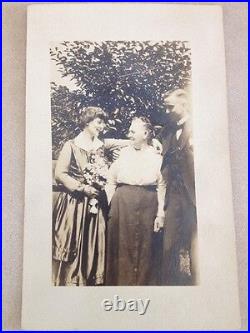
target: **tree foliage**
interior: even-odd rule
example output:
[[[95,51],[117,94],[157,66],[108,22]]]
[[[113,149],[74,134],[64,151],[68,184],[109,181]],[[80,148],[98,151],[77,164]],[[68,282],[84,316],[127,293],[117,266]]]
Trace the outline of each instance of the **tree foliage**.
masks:
[[[156,126],[159,122],[159,115],[164,108],[162,98],[162,93],[177,88],[184,88],[189,84],[191,77],[191,69],[190,50],[187,43],[179,41],[149,42],[134,41],[80,42],[69,42],[65,41],[52,48],[50,52],[51,57],[63,77],[68,76],[76,83],[77,89],[71,91],[66,87],[51,84],[53,150],[56,156],[63,142],[80,131],[77,124],[79,112],[82,106],[100,106],[108,113],[109,119],[108,123],[109,127],[108,135],[119,138],[125,136],[132,117],[141,115],[149,117]]]

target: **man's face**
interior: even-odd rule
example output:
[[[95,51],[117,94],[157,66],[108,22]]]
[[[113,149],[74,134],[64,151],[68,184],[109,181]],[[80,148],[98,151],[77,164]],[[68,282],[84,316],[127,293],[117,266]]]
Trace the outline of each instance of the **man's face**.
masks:
[[[186,104],[183,98],[179,98],[175,96],[170,94],[170,95],[164,98],[164,103],[166,107],[166,112],[169,113],[173,113],[181,117],[184,116],[185,112],[185,106]]]

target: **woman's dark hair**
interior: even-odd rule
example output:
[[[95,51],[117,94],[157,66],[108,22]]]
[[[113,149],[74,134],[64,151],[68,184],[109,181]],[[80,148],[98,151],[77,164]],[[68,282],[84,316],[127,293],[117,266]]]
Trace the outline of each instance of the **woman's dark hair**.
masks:
[[[151,144],[152,143],[152,139],[153,139],[155,135],[154,131],[154,127],[152,125],[150,121],[147,117],[139,116],[141,117],[134,117],[132,120],[132,122],[137,120],[141,120],[139,121],[143,122],[145,128],[148,133],[148,137],[147,138],[148,144]]]
[[[85,107],[81,110],[79,124],[82,129],[86,127],[90,122],[97,118],[99,118],[103,120],[105,123],[107,120],[107,115],[100,107],[96,107],[90,106],[89,107]]]

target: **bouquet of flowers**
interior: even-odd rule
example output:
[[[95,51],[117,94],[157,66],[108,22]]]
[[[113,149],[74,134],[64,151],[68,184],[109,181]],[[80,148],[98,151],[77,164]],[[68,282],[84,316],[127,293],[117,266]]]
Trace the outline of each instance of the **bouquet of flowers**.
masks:
[[[104,189],[107,182],[107,176],[109,164],[106,160],[103,155],[97,152],[94,152],[90,154],[89,158],[89,162],[86,166],[83,171],[84,184],[89,185],[100,191]],[[90,209],[90,213],[95,214],[99,213],[98,212],[98,202],[97,198],[94,197],[90,199],[89,203]]]

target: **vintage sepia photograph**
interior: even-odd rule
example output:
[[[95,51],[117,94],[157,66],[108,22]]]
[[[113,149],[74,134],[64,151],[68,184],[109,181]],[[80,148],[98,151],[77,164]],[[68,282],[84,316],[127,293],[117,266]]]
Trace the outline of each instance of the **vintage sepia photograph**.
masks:
[[[225,54],[222,9],[211,5],[127,4],[101,3],[67,4],[40,4],[29,7],[27,15],[27,40],[26,93],[24,249],[22,299],[22,328],[46,330],[222,330],[238,328],[240,320],[231,182],[226,90]]]
[[[167,41],[127,41],[64,41],[50,43],[52,166],[53,183],[52,232],[52,285],[57,286],[194,286],[198,284],[197,224],[194,167],[194,153],[192,127],[192,67],[190,42],[181,40]]]

